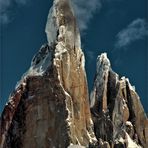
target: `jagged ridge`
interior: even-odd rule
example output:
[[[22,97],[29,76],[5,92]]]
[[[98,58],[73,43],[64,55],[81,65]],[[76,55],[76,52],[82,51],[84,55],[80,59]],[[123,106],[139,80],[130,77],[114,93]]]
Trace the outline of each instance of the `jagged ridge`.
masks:
[[[146,148],[148,145],[147,132],[148,134],[148,122],[147,117],[141,104],[140,99],[138,95],[135,91],[135,88],[130,84],[128,79],[124,77],[119,78],[119,75],[114,72],[111,68],[111,65],[106,53],[104,53],[98,56],[97,63],[97,67],[96,78],[94,83],[94,87],[90,97],[91,111],[94,123],[96,136],[99,141],[100,148],[104,146],[104,145],[108,145],[108,147],[129,147],[137,148],[142,147]]]
[[[9,100],[3,111],[0,122],[0,148],[6,148],[19,147],[23,148],[34,147],[54,147],[58,148],[73,147],[92,147],[96,148],[129,147],[142,147],[147,148],[148,142],[148,121],[138,96],[134,89],[130,84],[128,79],[119,77],[116,73],[112,71],[110,62],[106,54],[103,54],[98,57],[96,77],[90,99],[90,106],[89,101],[88,88],[86,79],[84,54],[81,49],[80,35],[79,32],[71,5],[71,3],[67,0],[54,0],[53,5],[49,13],[46,28],[48,44],[43,45],[37,54],[33,58],[30,69],[23,75],[14,92],[10,95]]]

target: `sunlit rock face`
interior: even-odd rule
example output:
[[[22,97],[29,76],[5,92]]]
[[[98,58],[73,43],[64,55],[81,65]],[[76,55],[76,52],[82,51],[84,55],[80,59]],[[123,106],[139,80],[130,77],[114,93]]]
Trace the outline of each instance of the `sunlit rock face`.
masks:
[[[97,70],[93,90],[89,100],[88,88],[85,70],[85,59],[81,47],[80,36],[70,1],[66,0],[53,0],[53,6],[49,12],[46,28],[46,31],[48,43],[42,46],[38,52],[33,58],[29,70],[23,75],[21,80],[17,84],[15,89],[11,94],[8,102],[4,108],[0,120],[0,148],[72,148],[81,148],[85,147],[96,148],[137,148],[142,147],[147,148],[148,144],[148,122],[139,98],[134,89],[126,78],[120,78],[116,73],[112,71],[110,62],[106,54],[101,54],[97,60]]]
[[[104,147],[104,145],[109,145],[106,147],[122,147],[135,148],[142,147],[147,148],[148,144],[148,121],[145,113],[140,101],[140,99],[133,86],[130,84],[128,79],[124,77],[120,78],[116,73],[112,71],[110,62],[108,58],[106,52],[98,56],[97,63],[97,69],[95,81],[93,90],[91,94],[90,100],[92,117],[94,122],[95,133],[97,138],[99,142],[100,147]]]
[[[20,82],[17,84],[16,89],[10,96],[8,104],[6,105],[1,117],[0,146],[6,148],[13,147],[30,148],[28,147],[37,148],[43,148],[47,147],[54,148],[63,148],[74,145],[81,145],[87,147],[96,143],[96,139],[93,130],[93,124],[89,107],[89,100],[88,89],[84,65],[85,62],[83,53],[81,49],[79,31],[77,27],[75,18],[71,8],[70,2],[67,0],[55,0],[49,14],[47,22],[46,29],[48,44],[42,46],[38,53],[33,58],[30,69],[24,74]]]

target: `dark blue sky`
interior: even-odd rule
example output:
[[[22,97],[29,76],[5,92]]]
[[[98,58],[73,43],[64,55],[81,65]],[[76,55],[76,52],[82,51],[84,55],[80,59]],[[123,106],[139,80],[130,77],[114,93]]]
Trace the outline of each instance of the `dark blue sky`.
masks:
[[[89,86],[90,90],[92,86],[95,73],[96,63],[96,59],[97,55],[103,52],[108,52],[108,56],[111,61],[113,70],[122,76],[125,76],[129,78],[131,83],[136,86],[136,89],[141,98],[143,104],[147,113],[148,113],[148,68],[148,47],[147,42],[148,38],[145,34],[146,31],[148,31],[144,23],[148,21],[147,16],[147,0],[101,0],[102,5],[101,9],[96,10],[94,17],[90,20],[86,30],[82,32],[82,47],[85,53],[86,59],[86,68]],[[45,29],[47,15],[52,3],[52,0],[39,0],[33,1],[33,0],[23,4],[11,3],[7,9],[6,13],[9,17],[10,21],[2,25],[1,23],[0,40],[1,61],[0,70],[1,77],[0,84],[0,91],[1,95],[0,106],[0,113],[4,105],[7,100],[10,93],[15,87],[17,81],[19,81],[23,73],[29,68],[32,57],[37,52],[41,45],[47,42],[46,38]]]

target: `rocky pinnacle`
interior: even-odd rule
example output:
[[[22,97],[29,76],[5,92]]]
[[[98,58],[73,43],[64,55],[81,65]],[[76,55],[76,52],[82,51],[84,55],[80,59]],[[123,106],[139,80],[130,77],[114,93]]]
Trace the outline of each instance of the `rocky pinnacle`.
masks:
[[[74,147],[79,148],[87,147],[92,148],[148,148],[148,122],[147,117],[141,104],[140,99],[134,88],[131,85],[128,79],[124,77],[120,78],[111,68],[111,64],[106,53],[101,54],[97,59],[96,74],[93,89],[89,98],[87,79],[85,69],[85,58],[81,46],[80,35],[71,2],[68,0],[54,0],[53,5],[49,12],[45,31],[46,31],[48,43],[43,45],[38,52],[33,58],[30,67],[17,84],[15,89],[10,95],[9,99],[3,110],[0,120],[0,148],[68,148]]]
[[[0,139],[1,147],[23,147],[25,148],[34,147],[42,148],[47,147],[64,148],[73,145],[78,145],[89,146],[96,142],[96,139],[93,130],[93,124],[89,107],[89,100],[88,89],[84,64],[85,62],[84,55],[81,49],[79,29],[77,27],[76,20],[72,11],[70,2],[67,0],[55,0],[51,9],[47,20],[46,31],[48,41],[48,45],[43,45],[37,54],[33,58],[30,69],[24,74],[21,80],[18,84],[15,90],[11,95],[8,103],[5,107],[1,119],[1,134]]]
[[[99,147],[104,148],[104,146],[108,145],[108,147],[115,148],[123,147],[132,148],[139,148],[143,147],[146,148],[148,145],[148,120],[140,101],[140,99],[133,86],[132,86],[127,78],[123,77],[120,78],[118,74],[117,74],[111,69],[111,65],[106,53],[104,53],[99,56],[98,55],[97,64],[96,76],[92,93],[90,99],[92,118],[94,122],[94,126],[96,137],[99,141]]]

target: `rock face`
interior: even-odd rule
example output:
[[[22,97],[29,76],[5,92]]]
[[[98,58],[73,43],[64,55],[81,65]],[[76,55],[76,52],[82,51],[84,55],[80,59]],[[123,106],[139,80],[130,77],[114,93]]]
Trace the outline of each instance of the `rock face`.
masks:
[[[53,5],[49,13],[46,29],[48,44],[43,45],[39,51],[32,60],[30,69],[22,76],[22,78],[10,96],[8,102],[4,108],[0,120],[0,148],[62,148],[71,147],[112,148],[118,148],[123,147],[134,148],[142,146],[142,147],[147,148],[148,144],[148,121],[137,94],[127,79],[123,78],[119,79],[119,76],[111,70],[110,63],[105,53],[98,57],[97,68],[97,72],[93,90],[90,99],[90,105],[89,101],[88,87],[87,83],[85,69],[85,62],[84,55],[81,49],[80,35],[76,23],[73,11],[71,7],[71,3],[67,0],[54,0]]]
[[[141,146],[145,148],[148,147],[148,121],[146,115],[142,106],[138,95],[135,91],[134,87],[129,83],[129,80],[124,77],[120,78],[116,73],[112,71],[110,62],[107,57],[106,52],[98,56],[97,63],[97,71],[93,90],[91,94],[90,101],[92,117],[94,122],[94,127],[96,136],[99,141],[100,148],[104,148],[104,145],[109,145],[105,147],[120,147],[137,148]]]
[[[79,31],[77,27],[75,18],[72,11],[70,2],[67,0],[55,0],[49,13],[46,30],[48,41],[48,45],[43,45],[37,54],[33,58],[30,69],[26,73],[18,84],[15,91],[11,95],[8,104],[6,105],[1,118],[0,145],[5,148],[9,148],[13,147],[18,148],[30,148],[28,147],[37,148],[43,148],[47,147],[54,148],[64,148],[73,144],[87,146],[92,145],[96,140],[93,130],[93,124],[89,107],[89,99],[87,83],[84,65],[85,62],[83,53],[81,49],[80,36]]]

